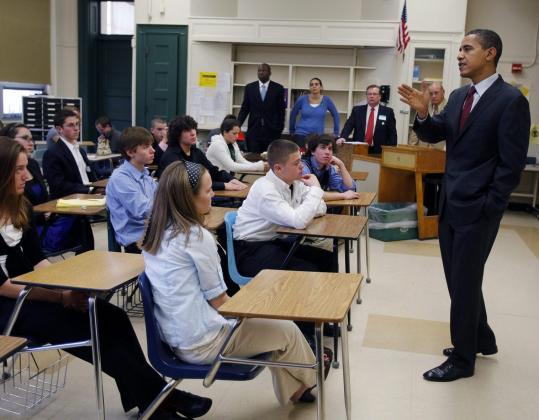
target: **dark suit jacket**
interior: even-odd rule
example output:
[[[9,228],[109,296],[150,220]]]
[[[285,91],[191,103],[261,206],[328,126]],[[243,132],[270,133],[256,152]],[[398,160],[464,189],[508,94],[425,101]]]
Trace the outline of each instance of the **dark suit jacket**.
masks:
[[[43,169],[44,175],[47,180],[49,187],[51,199],[61,198],[74,193],[89,193],[89,186],[83,184],[77,165],[73,156],[68,148],[61,139],[55,145],[45,152],[43,159]],[[90,167],[90,163],[84,150],[80,149],[81,154],[87,166]],[[97,180],[93,172],[88,172],[88,177],[91,182]]]
[[[226,171],[219,170],[219,168],[211,163],[203,152],[194,145],[191,146],[189,157],[184,153],[180,146],[176,144],[177,145],[169,145],[167,149],[164,153],[161,159],[155,175],[159,178],[168,165],[176,161],[188,161],[199,164],[205,167],[210,174],[212,181],[212,190],[224,190],[225,188],[224,184],[233,179],[232,175]]]
[[[459,130],[460,117],[465,98],[470,86],[464,86],[452,92],[442,113],[433,117],[428,116],[422,124],[416,119],[413,127],[421,140],[433,142],[446,138],[446,167],[440,201],[440,219],[447,217],[450,224],[458,226],[473,223],[483,215],[488,218],[500,217],[507,205],[510,194],[517,185],[524,167],[529,141],[530,119],[529,103],[519,90],[506,83],[500,77],[483,95],[473,109],[462,131]]]
[[[395,116],[392,108],[380,105],[374,131],[373,144],[369,149],[370,154],[382,154],[382,145],[389,145],[393,146],[397,145],[397,136]],[[347,139],[353,130],[354,132],[352,141],[365,141],[367,104],[353,107],[352,112],[345,124],[341,133],[340,137]],[[385,120],[383,119],[385,115]]]
[[[254,139],[271,140],[279,138],[284,128],[286,103],[285,100],[285,94],[283,86],[270,80],[264,102],[261,98],[259,86],[259,80],[245,85],[244,97],[238,117],[239,122],[242,124],[249,115],[247,136]]]

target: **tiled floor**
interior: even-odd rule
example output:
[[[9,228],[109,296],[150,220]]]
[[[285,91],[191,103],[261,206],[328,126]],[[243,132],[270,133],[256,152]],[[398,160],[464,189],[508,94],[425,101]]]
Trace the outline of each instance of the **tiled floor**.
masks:
[[[536,352],[539,347],[539,221],[533,216],[523,213],[508,213],[505,217],[486,269],[483,288],[490,321],[497,335],[499,353],[492,357],[478,357],[475,377],[445,384],[425,382],[421,376],[424,371],[442,362],[441,349],[449,344],[447,328],[449,304],[438,248],[437,241],[388,243],[371,241],[372,283],[363,285],[363,304],[352,306],[353,331],[349,332],[353,406],[353,419],[385,419],[392,420],[539,419],[539,359]],[[209,389],[204,389],[200,381],[185,381],[180,388],[213,398],[214,404],[206,419],[233,420],[316,419],[316,404],[279,407],[273,394],[270,376],[266,370],[256,380],[245,383],[216,383]],[[67,387],[45,407],[33,416],[37,419],[95,419],[95,407],[92,368],[74,358],[69,366]],[[331,371],[327,384],[327,419],[344,419],[341,369]],[[114,383],[105,377],[105,388],[107,416],[111,419],[125,419]],[[96,226],[97,248],[105,249],[106,234],[103,226]],[[136,318],[134,324],[140,338],[144,343],[144,323]],[[130,412],[131,419],[137,414]]]

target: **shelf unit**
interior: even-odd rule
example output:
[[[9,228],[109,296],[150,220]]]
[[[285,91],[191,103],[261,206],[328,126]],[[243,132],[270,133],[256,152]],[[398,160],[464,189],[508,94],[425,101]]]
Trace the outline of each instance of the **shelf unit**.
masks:
[[[436,82],[443,82],[445,57],[445,49],[441,48],[415,48],[413,67],[412,84],[414,88],[420,90],[423,82],[431,83]],[[408,142],[410,138],[415,135],[411,129],[415,118],[415,112],[410,112],[409,121]]]
[[[376,70],[375,66],[339,65],[311,64],[291,64],[268,62],[272,70],[271,80],[283,85],[286,93],[286,110],[285,133],[288,132],[290,113],[296,101],[300,96],[309,92],[309,81],[314,77],[320,78],[323,83],[323,94],[328,96],[334,103],[339,113],[341,129],[353,106],[365,99],[365,87],[372,81],[372,71]],[[233,91],[231,97],[230,109],[234,114],[238,113],[242,103],[245,85],[256,80],[257,69],[260,62],[233,61],[231,70]],[[333,133],[333,121],[329,112],[326,117],[325,132]],[[248,126],[245,120],[243,130]]]
[[[27,96],[23,97],[23,122],[28,127],[32,134],[34,141],[41,141],[46,140],[47,133],[54,125],[54,117],[56,113],[66,106],[73,106],[78,108],[82,115],[82,102],[81,98],[69,98],[36,95],[32,96]]]

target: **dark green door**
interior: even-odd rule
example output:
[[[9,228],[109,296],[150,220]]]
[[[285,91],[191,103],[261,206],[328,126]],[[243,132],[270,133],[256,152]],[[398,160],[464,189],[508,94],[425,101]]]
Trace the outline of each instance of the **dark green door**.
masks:
[[[97,83],[97,115],[107,115],[112,121],[114,128],[121,130],[132,125],[132,97],[131,92],[132,88],[131,84],[132,78],[132,59],[131,36],[101,36],[98,42]]]
[[[136,120],[138,125],[149,127],[152,118],[159,117],[169,120],[173,117],[185,113],[186,103],[187,63],[187,26],[180,26],[137,25],[137,71]]]

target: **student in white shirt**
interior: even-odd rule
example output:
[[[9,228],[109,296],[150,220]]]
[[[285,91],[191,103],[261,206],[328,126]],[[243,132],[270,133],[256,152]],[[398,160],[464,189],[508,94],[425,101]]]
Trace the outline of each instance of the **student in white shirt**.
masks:
[[[261,160],[256,162],[251,162],[244,158],[237,144],[237,138],[241,130],[241,124],[235,119],[225,119],[222,123],[220,129],[221,134],[215,135],[211,138],[211,143],[206,153],[206,157],[216,166],[221,170],[232,172],[243,171],[267,171],[269,168],[268,164]]]
[[[291,270],[333,272],[338,271],[337,262],[332,253],[322,249],[304,245],[299,246],[285,268],[283,265],[294,239],[276,233],[277,227],[282,226],[303,229],[316,217],[325,214],[326,206],[322,198],[324,193],[315,174],[302,175],[303,165],[298,146],[293,142],[286,140],[274,140],[268,150],[268,160],[271,170],[263,177],[256,180],[239,210],[234,227],[234,241],[239,272],[245,276],[255,276],[261,269],[277,269],[284,268]]]
[[[220,265],[215,238],[203,227],[204,215],[210,211],[213,194],[211,177],[206,169],[200,165],[186,161],[171,163],[162,174],[157,191],[147,233],[143,245],[146,272],[151,283],[155,301],[155,314],[163,338],[180,358],[190,363],[209,364],[213,362],[231,326],[229,322],[219,314],[218,309],[228,299]],[[272,351],[271,360],[305,363],[315,363],[314,353],[295,324],[289,321],[261,319],[246,319],[235,332],[225,352],[229,356],[249,357]],[[295,368],[271,368],[275,393],[280,403],[301,401],[310,402],[314,400],[310,390],[316,383],[315,370]]]

